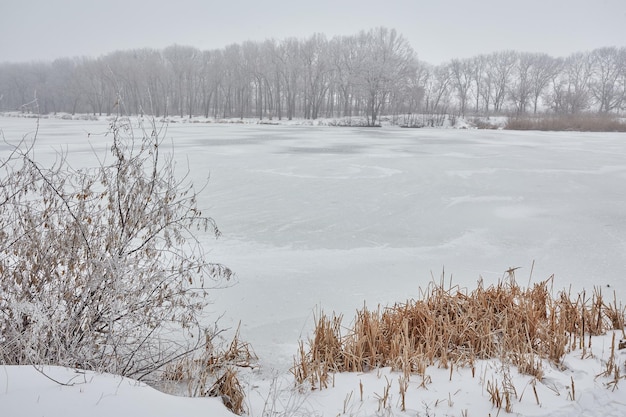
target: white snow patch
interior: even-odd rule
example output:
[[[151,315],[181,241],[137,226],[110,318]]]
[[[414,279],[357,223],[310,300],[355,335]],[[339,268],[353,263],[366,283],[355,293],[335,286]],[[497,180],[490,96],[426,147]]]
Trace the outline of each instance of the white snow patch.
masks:
[[[225,408],[220,398],[190,398],[168,395],[137,381],[113,375],[51,366],[45,366],[39,369],[32,366],[0,366],[0,408],[2,417],[33,417],[37,416],[60,417],[81,417],[87,415],[95,417],[130,416],[170,417],[183,415],[187,417],[199,416],[230,417],[234,415]]]

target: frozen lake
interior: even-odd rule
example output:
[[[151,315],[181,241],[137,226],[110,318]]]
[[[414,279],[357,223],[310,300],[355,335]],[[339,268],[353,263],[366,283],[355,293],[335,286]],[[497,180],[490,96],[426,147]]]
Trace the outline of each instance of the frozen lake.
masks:
[[[438,280],[445,267],[445,279],[462,286],[473,287],[481,276],[487,285],[498,281],[509,267],[520,267],[516,278],[526,286],[534,260],[533,283],[555,274],[555,290],[601,287],[606,298],[626,300],[626,134],[561,133],[459,130],[333,128],[327,127],[191,124],[170,124],[166,134],[173,141],[177,160],[182,167],[188,162],[193,179],[200,186],[210,174],[210,181],[200,197],[200,207],[216,220],[225,236],[217,241],[206,238],[212,260],[230,266],[237,274],[237,285],[215,293],[214,312],[224,314],[222,325],[235,326],[242,320],[242,338],[251,342],[264,364],[285,371],[291,364],[299,338],[307,336],[316,308],[343,313],[349,318],[365,303],[372,308],[413,297],[434,277]],[[74,167],[93,163],[92,148],[104,149],[106,122],[46,120],[39,122],[37,157],[46,160],[54,149],[66,149]],[[14,142],[36,127],[33,119],[0,118],[0,125],[6,140]]]

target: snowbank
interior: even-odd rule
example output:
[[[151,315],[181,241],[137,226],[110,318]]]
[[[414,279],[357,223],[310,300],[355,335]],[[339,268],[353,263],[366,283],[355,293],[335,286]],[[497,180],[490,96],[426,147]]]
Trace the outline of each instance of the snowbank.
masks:
[[[51,366],[36,368],[32,366],[0,366],[0,414],[5,417],[45,416],[49,417],[98,416],[182,416],[191,417],[196,416],[229,417],[233,416],[217,398],[187,398],[168,395],[137,381],[118,376]]]

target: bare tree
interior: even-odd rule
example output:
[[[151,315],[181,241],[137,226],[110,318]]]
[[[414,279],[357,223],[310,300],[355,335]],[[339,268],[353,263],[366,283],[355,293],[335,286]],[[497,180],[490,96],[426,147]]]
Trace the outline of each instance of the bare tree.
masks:
[[[458,100],[459,110],[461,116],[464,116],[466,111],[467,102],[470,96],[470,92],[472,87],[473,76],[475,71],[472,60],[468,59],[461,60],[455,59],[451,61],[449,68],[452,79],[452,84]]]
[[[497,113],[502,111],[511,78],[512,72],[517,60],[517,54],[513,51],[501,51],[493,54],[489,56],[489,73],[488,77],[493,87],[491,89],[492,97],[491,95],[494,111]]]
[[[110,114],[112,106],[114,103],[116,95],[113,93],[114,89],[110,84],[110,77],[107,70],[106,65],[103,60],[90,60],[84,59],[82,63],[77,70],[77,82],[82,93],[86,107],[83,111],[97,115]]]
[[[424,63],[415,60],[415,70],[411,72],[414,75],[408,79],[405,88],[400,88],[393,92],[390,100],[393,104],[391,108],[394,116],[399,115],[406,115],[407,118],[406,125],[413,125],[422,124],[416,122],[414,113],[420,113],[423,109],[425,91],[424,87],[428,76],[428,66]]]
[[[426,80],[425,95],[425,111],[430,114],[427,124],[431,126],[436,126],[442,124],[448,111],[450,104],[451,76],[448,65],[442,65],[430,68],[430,73]]]
[[[332,69],[329,60],[329,49],[328,42],[323,34],[316,34],[305,41],[300,48],[300,56],[304,73],[304,117],[308,119],[317,119],[326,94],[330,87],[331,73]]]
[[[552,83],[552,91],[548,98],[552,108],[556,113],[563,114],[576,114],[588,109],[591,103],[590,84],[592,80],[593,69],[591,57],[589,53],[577,53],[571,55],[562,61],[562,71],[554,76]]]
[[[250,72],[246,70],[246,65],[242,47],[237,44],[233,44],[226,47],[223,53],[223,58],[224,68],[223,75],[224,77],[221,86],[223,117],[236,117],[243,118],[250,107],[250,87],[251,85]]]
[[[394,30],[389,30],[385,28],[378,28],[367,32],[361,32],[358,37],[358,42],[357,46],[359,65],[355,72],[356,84],[360,89],[366,104],[366,114],[368,121],[368,125],[377,125],[378,117],[388,100],[392,92],[399,88],[403,88],[414,75],[416,58],[413,50],[405,39]]]
[[[195,114],[199,82],[198,82],[201,65],[201,58],[202,54],[198,49],[187,46],[174,45],[164,49],[163,54],[173,80],[175,88],[171,90],[171,95],[173,102],[178,114],[182,117],[186,114],[190,117]]]
[[[344,36],[331,39],[330,50],[334,78],[333,86],[336,91],[338,106],[341,111],[341,115],[345,117],[349,117],[353,115],[353,106],[355,99],[355,78],[354,76],[355,70],[360,64],[357,59],[356,44],[356,38]]]
[[[446,64],[441,66],[431,67],[430,74],[426,81],[426,86],[425,107],[427,111],[436,111],[443,108],[447,108],[449,104],[449,98],[451,79],[449,68]]]
[[[546,54],[532,54],[531,57],[532,62],[529,73],[529,79],[533,109],[533,113],[536,114],[538,110],[539,99],[543,96],[552,79],[561,71],[561,61],[557,59],[553,58]]]
[[[280,75],[282,90],[282,95],[284,101],[288,120],[292,120],[296,115],[296,104],[299,87],[299,78],[301,71],[300,49],[298,40],[294,38],[288,38],[279,45],[278,51],[279,53],[277,57],[281,64]]]
[[[202,114],[207,118],[211,115],[215,116],[217,107],[217,99],[219,86],[222,81],[222,67],[221,53],[218,49],[211,51],[203,51],[201,59],[201,68],[198,79],[200,88],[199,95],[199,103],[202,109]]]
[[[485,55],[478,55],[472,59],[472,79],[473,87],[471,91],[473,92],[475,102],[474,111],[478,113],[483,108],[485,112],[489,113],[489,86],[484,81],[486,70],[487,60]],[[483,87],[487,91],[484,95]],[[481,100],[483,100],[483,104],[481,107]]]
[[[245,79],[249,80],[252,97],[252,102],[254,106],[253,114],[260,119],[263,119],[263,109],[264,101],[263,93],[266,83],[262,57],[259,44],[248,40],[241,45],[243,70],[245,73]]]
[[[601,113],[607,113],[613,110],[621,108],[624,98],[624,93],[623,86],[620,85],[623,80],[624,67],[626,64],[626,48],[618,49],[614,47],[595,49],[591,54],[591,59],[593,67],[593,79],[590,84],[591,93],[598,103],[598,111]]]
[[[509,93],[511,100],[514,104],[517,115],[525,114],[531,98],[532,90],[531,72],[534,62],[534,58],[532,54],[526,53],[521,53],[517,55],[516,65],[514,66],[512,78],[509,89]]]

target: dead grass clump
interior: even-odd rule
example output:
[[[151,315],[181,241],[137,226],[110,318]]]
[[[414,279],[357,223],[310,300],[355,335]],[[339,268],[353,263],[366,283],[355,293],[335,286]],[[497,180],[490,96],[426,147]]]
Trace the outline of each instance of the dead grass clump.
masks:
[[[245,397],[243,388],[240,383],[237,377],[237,371],[231,368],[227,368],[224,372],[215,382],[212,386],[203,396],[220,397],[227,408],[237,415],[241,415],[245,413],[244,402]]]
[[[243,404],[245,397],[244,391],[239,382],[237,375],[237,369],[244,368],[252,368],[254,362],[258,359],[249,344],[240,340],[238,328],[232,340],[224,349],[219,349],[212,345],[211,338],[207,338],[203,351],[192,357],[186,357],[167,366],[161,376],[161,383],[164,391],[172,391],[185,394],[192,397],[221,397],[226,407],[235,413],[240,415],[245,412]]]
[[[329,379],[329,372],[340,371],[345,369],[345,363],[343,355],[341,342],[342,338],[340,331],[342,316],[328,318],[323,312],[317,320],[313,338],[309,343],[310,350],[306,353],[304,344],[300,340],[299,347],[299,359],[296,361],[297,365],[292,368],[292,372],[297,380],[301,383],[308,381],[312,389],[321,388],[327,388]]]
[[[418,299],[371,311],[365,307],[357,312],[350,328],[342,328],[341,318],[320,313],[314,334],[307,351],[302,343],[292,371],[298,383],[308,381],[313,388],[323,388],[327,386],[329,372],[364,372],[376,367],[388,366],[403,373],[407,380],[412,373],[423,374],[427,366],[435,364],[444,368],[451,366],[472,366],[476,359],[499,358],[505,363],[517,366],[520,371],[540,379],[543,375],[542,360],[548,360],[558,364],[566,353],[572,349],[585,349],[585,335],[600,335],[611,329],[623,328],[625,310],[614,301],[612,305],[606,305],[598,288],[589,296],[584,292],[574,297],[565,292],[559,292],[555,298],[551,294],[552,277],[529,288],[522,288],[515,282],[514,269],[510,269],[506,280],[485,288],[481,280],[472,292],[456,287],[444,288],[443,284],[431,283]]]
[[[529,130],[552,131],[570,131],[593,132],[626,132],[626,124],[617,117],[610,115],[581,113],[573,115],[551,115],[511,117],[507,121],[504,128],[511,130]]]

